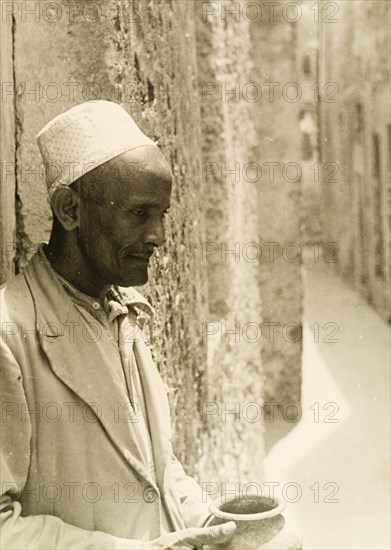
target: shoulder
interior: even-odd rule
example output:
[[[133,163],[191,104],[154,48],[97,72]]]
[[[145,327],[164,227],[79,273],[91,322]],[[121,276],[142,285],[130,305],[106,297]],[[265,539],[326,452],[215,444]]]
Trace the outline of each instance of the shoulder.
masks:
[[[0,289],[0,296],[1,318],[2,322],[12,321],[19,322],[24,321],[29,315],[29,313],[34,314],[34,306],[31,294],[24,275],[21,273],[6,282]]]

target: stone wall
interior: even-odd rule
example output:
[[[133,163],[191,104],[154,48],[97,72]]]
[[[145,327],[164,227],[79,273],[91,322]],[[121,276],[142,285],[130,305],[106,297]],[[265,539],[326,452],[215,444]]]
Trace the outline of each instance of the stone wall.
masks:
[[[262,172],[258,185],[259,241],[262,247],[262,255],[260,263],[260,284],[262,299],[263,335],[262,355],[265,378],[265,401],[278,403],[280,408],[291,402],[299,405],[301,397],[302,309],[301,246],[300,217],[302,174],[299,122],[299,114],[305,102],[302,76],[299,71],[298,42],[301,20],[294,22],[288,21],[295,18],[293,12],[285,16],[281,5],[272,16],[268,16],[267,2],[259,1],[263,16],[259,23],[251,25],[254,62],[254,81],[261,85],[262,95],[261,100],[254,104],[253,118],[256,125],[257,139],[253,160],[261,166]],[[292,423],[287,423],[286,430],[292,429]]]
[[[204,430],[201,414],[201,406],[206,364],[206,349],[202,342],[201,323],[206,301],[204,267],[194,253],[194,244],[203,241],[203,222],[200,200],[202,193],[199,107],[196,80],[196,59],[193,2],[177,2],[174,7],[165,1],[135,2],[122,1],[94,2],[94,10],[89,2],[58,2],[59,11],[51,11],[53,3],[42,2],[35,16],[22,11],[22,2],[16,2],[13,25],[13,57],[15,85],[9,84],[8,107],[15,109],[16,133],[8,137],[8,143],[14,141],[16,150],[16,209],[9,208],[2,214],[16,225],[15,243],[7,242],[8,258],[11,254],[16,273],[23,268],[39,242],[48,239],[51,225],[50,209],[47,201],[43,170],[36,142],[36,135],[43,125],[56,115],[83,101],[97,99],[106,99],[119,102],[129,111],[144,131],[157,141],[170,162],[175,176],[172,210],[168,220],[168,243],[157,254],[151,272],[151,281],[143,290],[155,306],[157,314],[152,333],[153,352],[159,368],[168,386],[172,409],[176,453],[194,473],[202,450],[201,435]],[[6,158],[9,172],[14,159]],[[11,276],[12,263],[5,276]]]
[[[322,26],[322,43],[323,59],[321,75],[322,82],[333,82],[339,87],[333,103],[322,98],[322,152],[323,162],[339,163],[339,171],[334,180],[323,183],[323,203],[325,239],[336,242],[339,248],[337,268],[348,281],[363,294],[384,319],[389,320],[390,310],[390,156],[391,134],[389,96],[390,37],[389,32],[390,4],[385,1],[358,1],[352,2],[338,2],[338,22]],[[350,55],[338,55],[347,51]]]
[[[294,76],[295,55],[281,56],[281,52],[295,47],[295,29],[284,21],[275,27],[222,17],[220,13],[206,17],[203,4],[192,0],[111,0],[26,3],[15,0],[12,15],[3,12],[7,32],[3,37],[4,55],[10,66],[2,106],[10,125],[2,137],[5,143],[1,191],[3,199],[2,232],[4,280],[22,269],[40,241],[49,239],[51,220],[41,161],[36,144],[36,134],[49,119],[85,100],[108,99],[124,105],[145,132],[156,140],[171,163],[174,175],[173,204],[167,223],[168,243],[156,254],[149,283],[142,290],[158,312],[151,330],[153,354],[170,393],[175,451],[191,473],[208,482],[260,480],[265,441],[261,410],[264,398],[282,403],[300,400],[301,336],[292,343],[280,337],[272,343],[265,335],[265,321],[301,324],[301,289],[300,262],[291,263],[280,255],[285,243],[298,240],[300,182],[270,185],[258,182],[248,165],[254,163],[295,160],[297,149],[293,142],[298,119],[297,107],[287,104],[269,105],[238,97],[246,83]],[[279,242],[279,255],[273,263],[258,258],[257,251],[263,242]]]
[[[208,270],[208,311],[203,323],[208,351],[208,403],[206,410],[216,413],[207,415],[209,457],[219,460],[213,467],[221,476],[226,468],[230,473],[230,481],[260,480],[262,475],[263,439],[262,407],[263,403],[263,382],[261,356],[261,341],[258,328],[262,322],[259,280],[259,265],[247,260],[254,252],[247,245],[258,241],[258,229],[257,184],[243,179],[243,169],[253,158],[252,152],[257,140],[251,104],[241,100],[239,88],[250,80],[253,67],[251,38],[248,23],[236,24],[235,19],[222,17],[220,12],[208,16],[200,10],[198,17],[198,57],[202,122],[203,167],[202,174],[204,189],[203,207],[206,223],[206,238],[202,255]],[[213,448],[220,448],[220,456],[214,457]],[[232,9],[234,3],[227,2],[228,9]]]

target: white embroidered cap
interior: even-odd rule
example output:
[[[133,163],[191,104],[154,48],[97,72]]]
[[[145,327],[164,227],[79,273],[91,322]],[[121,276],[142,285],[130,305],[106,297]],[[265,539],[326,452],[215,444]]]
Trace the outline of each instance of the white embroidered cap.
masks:
[[[68,186],[82,176],[95,168],[125,152],[141,146],[149,145],[158,146],[141,131],[132,118],[121,106],[113,102],[101,100],[94,102],[87,102],[76,106],[57,116],[42,129],[36,137],[44,165],[49,196],[51,198],[55,190],[61,186]]]

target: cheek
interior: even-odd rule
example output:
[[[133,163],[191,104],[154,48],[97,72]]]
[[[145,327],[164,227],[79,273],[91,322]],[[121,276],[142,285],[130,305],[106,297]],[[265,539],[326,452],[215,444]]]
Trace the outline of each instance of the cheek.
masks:
[[[79,232],[82,245],[88,250],[89,254],[96,256],[96,255],[101,254],[107,255],[107,254],[113,246],[113,239],[115,235],[115,230],[113,226],[113,218],[109,219],[109,217],[98,210],[98,212],[92,209],[86,211],[84,215],[80,220],[80,228]]]
[[[86,209],[82,218],[81,216],[80,231],[81,239],[84,244],[84,247],[88,247],[90,253],[95,256],[101,255],[100,261],[109,257],[112,259],[116,257],[123,248],[138,242],[140,235],[140,230],[131,223],[127,215],[124,214],[122,210],[115,208],[97,207],[93,205]]]

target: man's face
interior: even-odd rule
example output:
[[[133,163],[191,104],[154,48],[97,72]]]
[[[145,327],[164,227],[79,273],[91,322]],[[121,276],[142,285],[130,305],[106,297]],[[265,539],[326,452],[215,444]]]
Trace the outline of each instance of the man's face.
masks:
[[[155,248],[163,245],[165,241],[164,216],[170,205],[172,178],[171,170],[159,150],[151,146],[145,146],[123,154],[106,164],[103,171],[97,168],[96,187],[102,184],[103,204],[98,204],[81,198],[79,225],[79,243],[85,260],[91,273],[95,274],[98,282],[105,285],[136,286],[145,284],[148,279],[148,268],[149,260]]]

